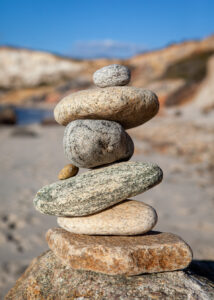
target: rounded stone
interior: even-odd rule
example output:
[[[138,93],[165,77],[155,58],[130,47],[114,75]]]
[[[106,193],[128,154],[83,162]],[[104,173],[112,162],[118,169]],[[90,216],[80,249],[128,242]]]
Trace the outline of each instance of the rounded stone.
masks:
[[[54,112],[55,120],[61,125],[66,125],[72,121],[79,119],[94,119],[115,121],[121,124],[126,129],[138,126],[146,122],[156,115],[159,109],[159,102],[157,96],[149,90],[132,87],[125,86],[121,87],[108,87],[104,89],[98,88],[80,91],[69,95],[62,99],[55,107]]]
[[[134,145],[132,140],[130,136],[128,135],[120,124],[112,121],[100,120],[77,120],[68,124],[65,130],[63,142],[64,152],[67,158],[75,165],[79,167],[86,168],[91,168],[111,163],[117,161],[126,160],[130,159],[133,154],[134,150]]]
[[[74,176],[77,175],[77,174],[79,170],[79,168],[72,164],[68,164],[59,172],[58,177],[59,180],[63,180]]]
[[[89,216],[83,217],[58,217],[57,221],[60,227],[70,232],[78,234],[97,235],[136,235],[145,233],[151,230],[155,225],[157,221],[157,214],[154,208],[146,204],[136,201],[128,200],[121,203],[117,204],[110,208],[95,214]]]
[[[93,80],[96,86],[103,88],[105,87],[116,86],[121,86],[126,85],[130,82],[131,74],[129,69],[125,66],[117,64],[113,64],[104,67],[96,71],[93,75]]]
[[[213,274],[213,264],[211,261],[197,260],[193,260],[188,269],[184,270],[149,274],[150,273],[136,276],[125,276],[121,275],[113,276],[89,271],[77,270],[70,268],[66,265],[50,250],[43,253],[38,257],[34,258],[28,267],[5,297],[5,300],[48,299],[72,299],[87,300],[91,299],[96,300],[138,300],[143,299],[168,300],[172,299],[177,300],[192,299],[203,300],[214,299]],[[148,251],[146,255],[151,255]]]

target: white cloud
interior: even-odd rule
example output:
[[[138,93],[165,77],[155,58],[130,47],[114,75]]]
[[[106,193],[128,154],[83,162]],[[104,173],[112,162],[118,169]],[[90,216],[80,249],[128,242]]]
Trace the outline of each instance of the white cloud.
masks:
[[[69,54],[74,57],[79,58],[96,58],[100,57],[117,58],[126,58],[134,55],[141,52],[146,51],[145,46],[138,44],[123,42],[116,41],[109,39],[105,39],[107,40],[76,41],[72,46],[71,50]]]

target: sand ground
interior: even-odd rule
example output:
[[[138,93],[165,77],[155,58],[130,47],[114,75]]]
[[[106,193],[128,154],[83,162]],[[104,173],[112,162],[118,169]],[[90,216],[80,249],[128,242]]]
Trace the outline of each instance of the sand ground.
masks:
[[[179,235],[192,247],[195,259],[206,260],[214,260],[214,191],[213,187],[214,171],[214,156],[213,152],[214,138],[214,128],[213,123],[207,122],[199,124],[180,117],[169,116],[165,117],[158,117],[144,126],[128,131],[135,141],[135,154],[131,160],[149,161],[156,162],[164,170],[164,179],[161,184],[149,191],[134,198],[152,205],[157,210],[159,221],[155,228],[156,230],[172,232]],[[26,127],[0,127],[0,166],[1,170],[0,183],[0,267],[0,297],[4,295],[21,274],[32,259],[48,248],[45,239],[47,229],[57,226],[56,217],[44,216],[35,211],[33,204],[33,199],[37,191],[43,186],[57,180],[57,175],[60,169],[68,162],[64,156],[62,147],[63,127],[57,126],[48,126],[33,125]]]

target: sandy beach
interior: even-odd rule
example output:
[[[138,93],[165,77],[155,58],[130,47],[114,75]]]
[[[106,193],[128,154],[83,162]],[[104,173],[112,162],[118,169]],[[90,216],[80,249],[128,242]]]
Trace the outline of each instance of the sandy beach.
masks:
[[[128,131],[135,143],[135,153],[132,160],[137,161],[149,161],[157,163],[164,170],[164,178],[162,183],[151,190],[134,198],[152,205],[157,211],[159,220],[155,230],[172,232],[179,235],[192,247],[194,254],[194,259],[214,261],[214,223],[213,212],[214,208],[213,187],[213,179],[214,171],[212,146],[214,141],[214,129],[213,122],[209,121],[197,123],[181,116],[176,118],[170,115],[165,115],[154,119],[147,124]],[[1,127],[0,136],[1,141],[0,156],[1,175],[0,180],[0,199],[1,203],[0,224],[0,283],[1,297],[9,290],[33,258],[48,248],[45,238],[46,231],[52,227],[57,227],[56,218],[39,214],[34,208],[33,199],[37,191],[43,186],[57,180],[57,174],[64,165],[68,163],[63,153],[62,140],[64,128],[60,126],[44,126],[35,124],[27,126]],[[81,173],[87,171],[82,169]]]

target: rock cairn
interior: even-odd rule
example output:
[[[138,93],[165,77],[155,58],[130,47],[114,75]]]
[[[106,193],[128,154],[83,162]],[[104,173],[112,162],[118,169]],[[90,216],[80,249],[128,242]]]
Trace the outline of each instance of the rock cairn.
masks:
[[[144,192],[162,181],[162,171],[155,163],[131,162],[127,161],[132,157],[134,150],[134,145],[131,138],[125,130],[142,124],[154,117],[158,111],[159,107],[158,97],[152,92],[144,89],[125,86],[130,80],[130,72],[125,66],[117,65],[110,65],[95,72],[93,78],[98,88],[80,91],[67,96],[58,103],[54,111],[55,118],[58,123],[66,126],[63,142],[64,151],[66,156],[72,164],[66,166],[59,174],[60,181],[46,186],[39,190],[34,200],[35,208],[44,214],[57,216],[60,228],[51,229],[47,232],[46,236],[49,247],[63,264],[77,270],[87,270],[112,275],[133,275],[182,269],[188,266],[192,259],[192,252],[189,246],[180,238],[173,234],[151,231],[157,221],[157,214],[154,208],[144,203],[128,199],[131,197]],[[77,176],[78,168],[94,168]]]

